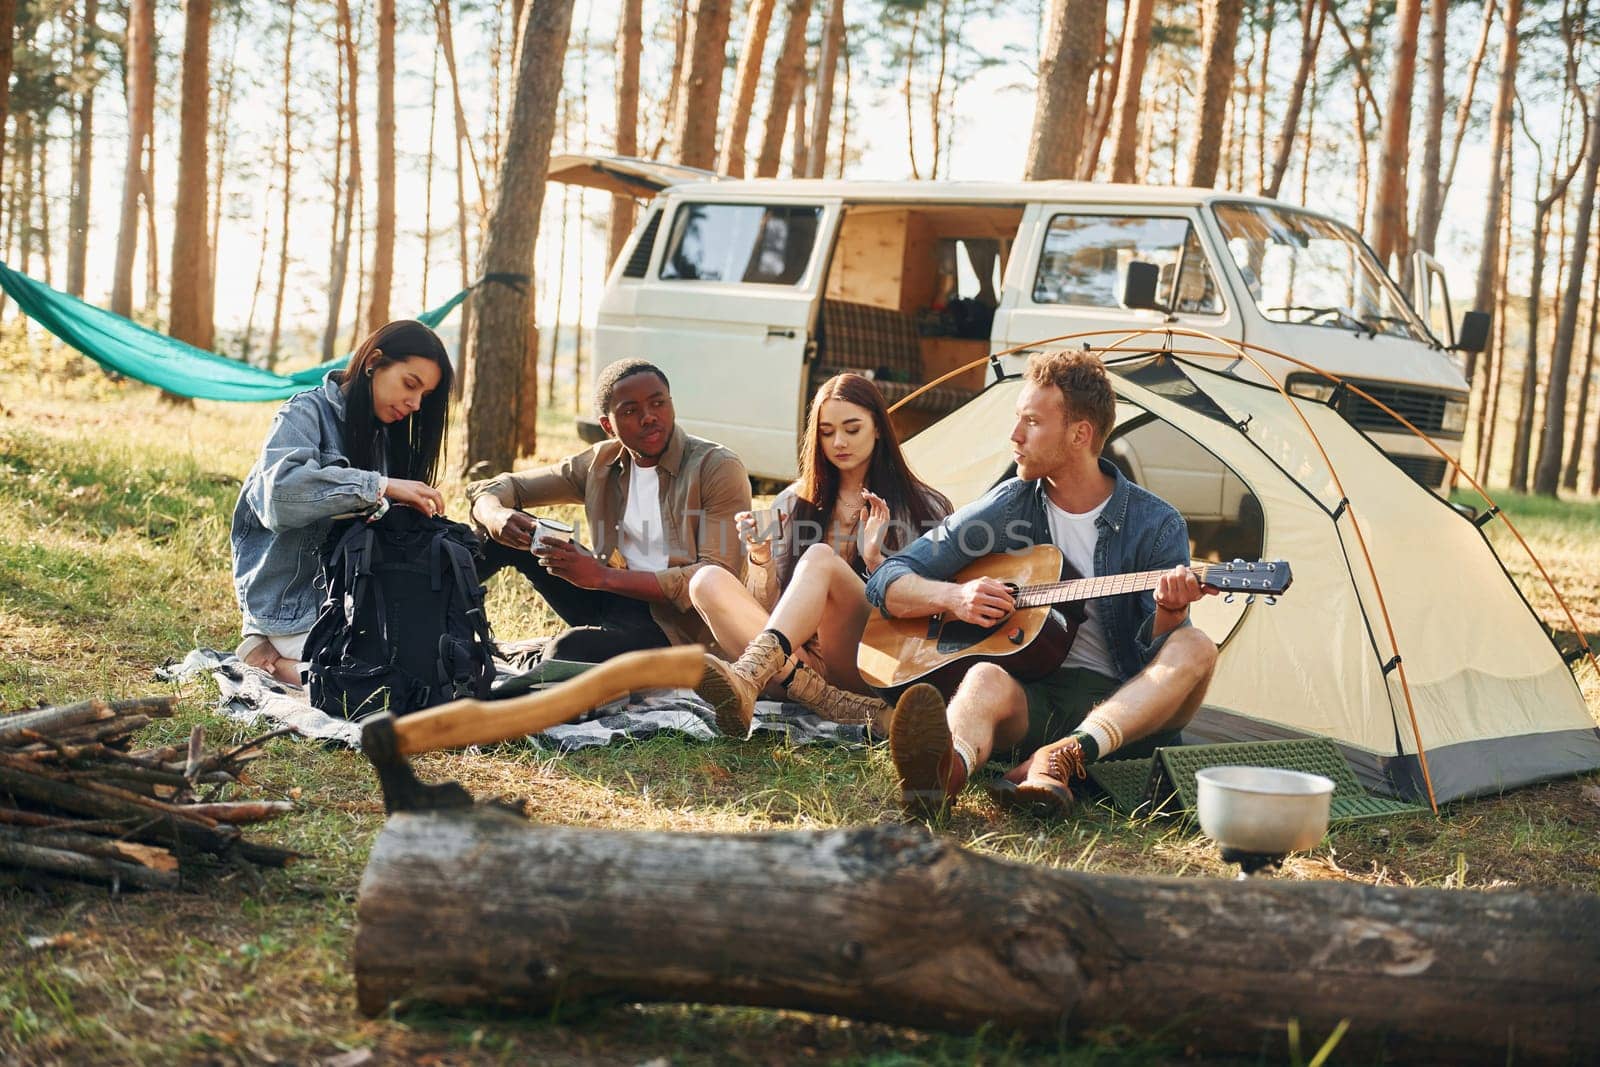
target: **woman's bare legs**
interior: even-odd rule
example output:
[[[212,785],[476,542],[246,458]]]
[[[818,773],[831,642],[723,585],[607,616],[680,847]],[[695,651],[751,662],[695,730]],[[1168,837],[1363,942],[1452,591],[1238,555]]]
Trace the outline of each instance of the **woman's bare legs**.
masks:
[[[766,611],[739,578],[720,566],[706,566],[697,571],[690,580],[689,595],[695,609],[707,623],[724,658],[735,659],[768,623]]]
[[[865,585],[849,564],[827,545],[819,543],[808,548],[796,565],[794,575],[764,627],[781,632],[793,648],[799,648],[816,635],[822,652],[823,672],[831,683],[856,692],[868,692],[856,668],[857,651],[871,609],[865,598]]]

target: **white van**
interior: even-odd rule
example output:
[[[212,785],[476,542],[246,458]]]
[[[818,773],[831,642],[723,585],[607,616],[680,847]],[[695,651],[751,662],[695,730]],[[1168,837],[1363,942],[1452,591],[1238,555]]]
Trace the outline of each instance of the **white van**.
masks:
[[[1356,383],[1458,455],[1466,419],[1468,387],[1453,351],[1482,346],[1487,316],[1469,315],[1457,347],[1442,270],[1425,254],[1414,259],[1417,286],[1408,302],[1353,228],[1323,215],[1264,198],[1200,189],[1065,182],[892,182],[719,178],[706,172],[632,159],[562,156],[551,161],[550,178],[652,199],[610,273],[598,312],[594,366],[637,356],[660,365],[672,381],[678,420],[690,432],[722,442],[741,456],[753,477],[791,480],[807,402],[816,385],[841,369],[869,372],[892,402],[926,382],[991,353],[1082,331],[1178,327],[1275,348]],[[1180,434],[1171,440],[1113,443],[1112,455],[1136,481],[1154,488],[1192,519],[1238,520],[1243,487]],[[1296,394],[1333,403],[1418,481],[1437,490],[1448,484],[1446,463],[1380,409],[1282,361],[1265,359]],[[998,370],[1020,370],[1021,355],[977,367],[917,398],[896,416],[906,436],[966,402]],[[586,439],[602,436],[593,418],[579,422]]]

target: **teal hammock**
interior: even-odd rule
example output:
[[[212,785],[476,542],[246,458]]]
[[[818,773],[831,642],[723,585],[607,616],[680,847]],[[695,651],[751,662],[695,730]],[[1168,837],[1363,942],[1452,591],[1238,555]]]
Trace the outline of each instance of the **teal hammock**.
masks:
[[[175,394],[196,399],[231,401],[279,401],[318,384],[327,372],[345,366],[348,356],[285,376],[187,344],[31,279],[0,261],[0,285],[29,317],[74,349],[108,369]],[[417,315],[417,320],[434,329],[463,302],[474,286],[467,287],[436,308]],[[490,276],[516,285],[509,276]]]

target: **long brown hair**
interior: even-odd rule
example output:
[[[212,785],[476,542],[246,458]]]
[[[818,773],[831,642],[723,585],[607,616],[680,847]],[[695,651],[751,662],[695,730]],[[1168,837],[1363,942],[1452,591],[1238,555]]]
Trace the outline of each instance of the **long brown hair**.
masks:
[[[394,320],[371,332],[353,355],[338,381],[345,396],[345,447],[348,460],[357,469],[378,470],[380,449],[387,464],[383,469],[389,476],[435,484],[441,464],[444,444],[448,429],[448,412],[453,370],[443,343],[429,327],[415,320]],[[382,366],[420,356],[439,366],[440,382],[422,401],[418,411],[387,427],[375,416],[371,392],[371,374]]]
[[[870,411],[877,437],[865,478],[866,488],[886,500],[892,520],[883,545],[885,553],[897,551],[949,514],[950,504],[946,497],[917,478],[906,463],[884,399],[874,382],[858,374],[847,372],[831,377],[817,391],[810,405],[799,460],[795,513],[791,518],[797,531],[820,531],[824,539],[838,501],[840,472],[824,453],[819,430],[821,405],[830,400],[840,400]],[[796,548],[796,557],[814,541],[804,537]]]

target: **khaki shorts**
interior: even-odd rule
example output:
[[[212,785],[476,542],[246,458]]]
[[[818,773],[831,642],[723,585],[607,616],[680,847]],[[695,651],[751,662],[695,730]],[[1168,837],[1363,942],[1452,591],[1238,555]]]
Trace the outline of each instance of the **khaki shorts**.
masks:
[[[1025,757],[1041,746],[1066,736],[1077,728],[1092,709],[1110,696],[1121,686],[1122,682],[1086,668],[1068,668],[1064,667],[1037,681],[1021,683],[1027,702],[1029,721],[1027,734],[1011,753],[1017,761]]]

